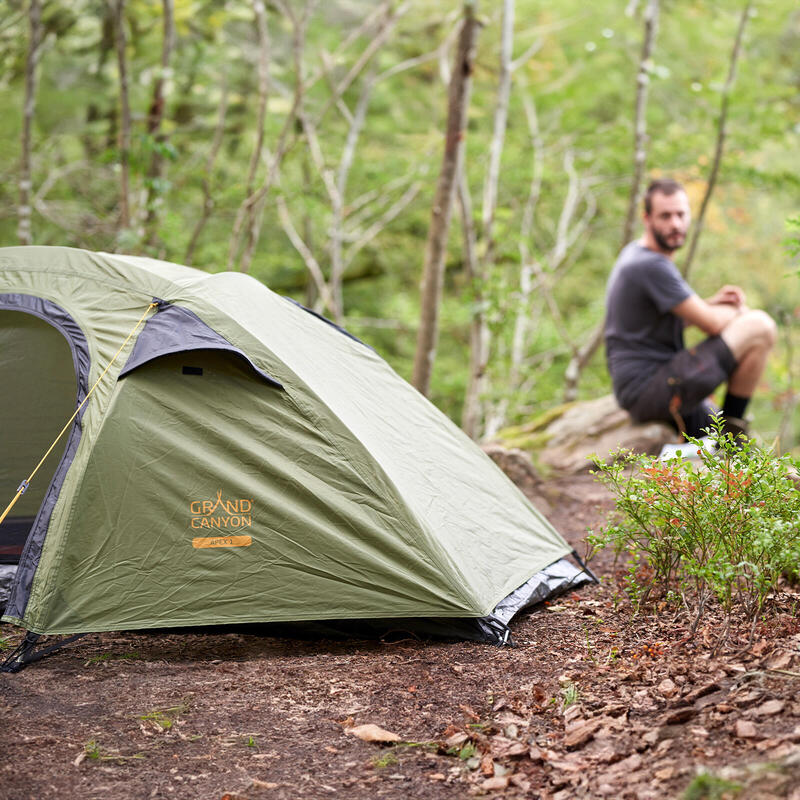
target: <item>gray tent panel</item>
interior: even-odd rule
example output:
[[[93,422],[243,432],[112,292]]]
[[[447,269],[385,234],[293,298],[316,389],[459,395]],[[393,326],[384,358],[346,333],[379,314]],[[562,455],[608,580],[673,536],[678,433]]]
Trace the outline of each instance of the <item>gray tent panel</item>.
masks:
[[[121,378],[146,363],[165,355],[196,350],[224,350],[234,353],[246,361],[258,375],[270,384],[278,388],[283,388],[282,384],[256,365],[241,349],[234,346],[207,325],[192,312],[179,306],[163,303],[159,305],[158,312],[148,320],[136,341],[132,353],[118,376]]]

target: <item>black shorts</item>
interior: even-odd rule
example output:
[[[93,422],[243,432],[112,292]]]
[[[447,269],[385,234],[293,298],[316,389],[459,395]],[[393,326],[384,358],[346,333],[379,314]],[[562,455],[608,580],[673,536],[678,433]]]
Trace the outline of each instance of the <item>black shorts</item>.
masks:
[[[664,421],[672,424],[681,432],[694,436],[702,436],[715,410],[707,398],[717,387],[726,381],[737,365],[737,361],[726,343],[718,336],[712,336],[694,347],[680,351],[645,381],[634,404],[627,409],[635,422]]]

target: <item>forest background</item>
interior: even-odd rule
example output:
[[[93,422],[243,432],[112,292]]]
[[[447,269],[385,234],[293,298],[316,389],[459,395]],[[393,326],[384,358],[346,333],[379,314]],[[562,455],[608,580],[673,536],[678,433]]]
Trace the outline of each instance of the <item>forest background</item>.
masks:
[[[484,438],[567,400],[610,392],[602,351],[591,348],[602,319],[605,281],[621,244],[638,234],[638,197],[649,178],[670,174],[686,184],[696,217],[695,236],[677,258],[701,296],[734,282],[781,324],[780,340],[753,408],[758,435],[782,450],[800,451],[800,278],[797,267],[800,112],[800,11],[794,1],[648,0],[458,2],[351,0],[4,0],[0,14],[0,241],[142,254],[216,271],[238,269],[330,316],[376,349],[404,377],[412,379],[421,316],[423,267],[437,268],[432,234],[443,236],[441,267],[444,283],[435,324],[430,398],[476,438]],[[461,147],[461,160],[454,168],[452,225],[433,212],[446,158]],[[464,133],[446,127],[458,106],[464,113]]]

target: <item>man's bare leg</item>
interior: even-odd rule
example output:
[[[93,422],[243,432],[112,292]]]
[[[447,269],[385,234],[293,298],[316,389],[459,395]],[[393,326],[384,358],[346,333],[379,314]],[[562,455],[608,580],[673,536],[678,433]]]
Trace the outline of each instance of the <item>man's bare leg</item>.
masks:
[[[745,410],[764,371],[769,354],[776,341],[777,329],[771,317],[763,311],[744,309],[741,313],[732,319],[720,334],[737,360],[737,365],[729,379],[723,410],[728,430],[734,434],[746,432],[747,425],[743,420]]]
[[[745,397],[751,397],[757,386],[766,365],[767,359],[777,337],[777,328],[775,323],[766,312],[758,310],[746,310],[732,320],[721,332],[721,337],[727,344],[738,363],[729,379],[728,388],[731,393]]]

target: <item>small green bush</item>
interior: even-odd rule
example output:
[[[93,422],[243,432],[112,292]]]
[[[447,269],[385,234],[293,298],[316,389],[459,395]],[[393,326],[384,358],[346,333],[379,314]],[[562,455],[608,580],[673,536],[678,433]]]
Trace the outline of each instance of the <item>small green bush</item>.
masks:
[[[708,449],[695,439],[690,439],[683,454],[696,450],[697,460],[678,458],[663,462],[654,457],[620,453],[610,466],[595,459],[598,476],[616,495],[616,519],[588,539],[594,548],[612,547],[618,554],[628,553],[628,568],[621,587],[636,608],[655,597],[669,605],[681,605],[693,614],[692,633],[711,600],[719,602],[729,623],[734,612],[742,612],[753,623],[757,620],[768,596],[783,577],[796,581],[800,564],[800,493],[789,475],[800,464],[787,456],[777,457],[751,440],[742,441],[721,433],[721,421],[717,419],[711,433],[717,447]]]

